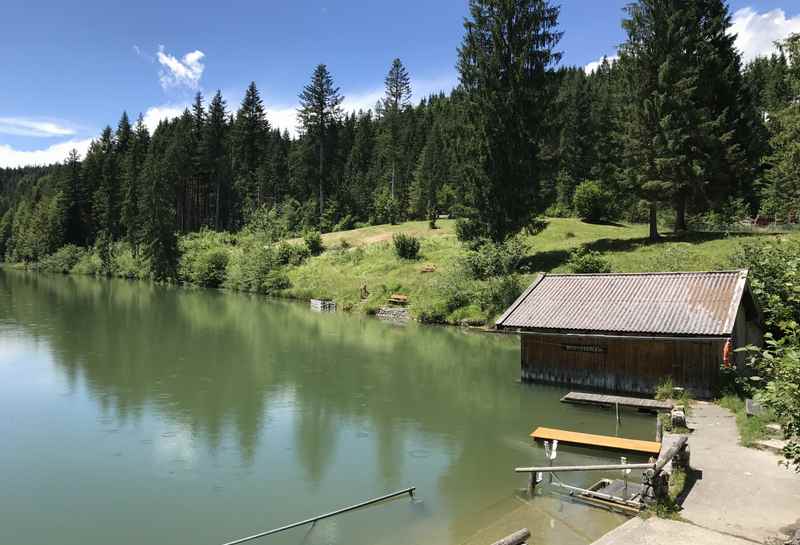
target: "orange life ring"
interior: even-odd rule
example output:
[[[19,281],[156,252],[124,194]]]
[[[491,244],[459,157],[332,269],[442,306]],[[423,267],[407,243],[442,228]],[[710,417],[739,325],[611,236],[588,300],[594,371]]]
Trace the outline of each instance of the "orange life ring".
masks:
[[[732,351],[732,344],[729,338],[725,343],[723,349],[723,365],[728,368],[732,367],[731,355]]]

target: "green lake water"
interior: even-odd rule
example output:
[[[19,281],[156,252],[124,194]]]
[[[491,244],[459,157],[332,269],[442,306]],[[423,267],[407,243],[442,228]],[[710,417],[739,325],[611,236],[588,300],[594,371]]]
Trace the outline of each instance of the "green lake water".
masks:
[[[154,286],[142,283],[0,271],[0,543],[19,545],[100,545],[214,545],[411,486],[417,486],[417,502],[403,498],[260,540],[253,543],[313,545],[487,544],[525,525],[534,532],[533,544],[587,544],[624,520],[621,516],[574,503],[548,492],[529,501],[522,493],[527,477],[513,473],[514,466],[544,463],[544,454],[527,436],[538,425],[614,435],[614,412],[560,404],[564,389],[519,384],[519,338],[414,324],[398,325],[354,315],[313,313],[305,305],[230,293]],[[628,437],[653,439],[654,418],[625,411],[619,433]],[[614,453],[561,447],[558,464],[618,461]],[[571,474],[568,482],[587,485],[601,474]]]

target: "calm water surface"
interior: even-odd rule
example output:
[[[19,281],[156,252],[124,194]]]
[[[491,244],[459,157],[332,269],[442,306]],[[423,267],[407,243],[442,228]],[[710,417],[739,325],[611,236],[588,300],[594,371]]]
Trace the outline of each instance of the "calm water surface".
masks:
[[[561,389],[517,384],[519,351],[518,338],[415,325],[397,326],[365,317],[312,313],[302,305],[221,292],[156,287],[148,284],[0,271],[0,542],[18,545],[161,544],[214,545],[413,485],[421,502],[401,499],[255,542],[284,545],[486,544],[525,525],[533,531],[535,544],[587,544],[622,521],[622,517],[563,500],[549,492],[528,502],[519,492],[526,480],[511,468],[545,461],[541,449],[532,447],[526,435],[538,424],[613,435],[616,425],[609,411],[560,405]],[[653,419],[625,412],[621,434],[650,440],[654,431]],[[558,463],[616,461],[611,453],[560,448]],[[584,485],[600,475],[575,475],[569,481]]]

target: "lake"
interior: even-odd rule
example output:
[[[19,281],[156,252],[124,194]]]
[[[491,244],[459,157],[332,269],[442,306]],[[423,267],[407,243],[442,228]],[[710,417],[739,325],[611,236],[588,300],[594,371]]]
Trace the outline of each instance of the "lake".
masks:
[[[522,493],[528,477],[513,473],[514,466],[544,463],[543,449],[533,446],[527,435],[538,425],[614,435],[614,411],[564,405],[558,401],[567,389],[519,384],[519,342],[517,337],[411,324],[398,325],[359,315],[313,313],[306,305],[220,291],[155,286],[148,283],[0,271],[0,544],[215,545],[411,486],[417,486],[416,502],[405,497],[253,542],[284,545],[487,544],[525,525],[533,531],[533,544],[587,544],[625,520],[621,516],[572,502],[547,490],[531,500]],[[619,433],[631,438],[653,439],[654,418],[625,411]],[[559,447],[558,464],[619,461],[615,453]],[[569,483],[584,485],[601,477],[597,473],[566,475]]]

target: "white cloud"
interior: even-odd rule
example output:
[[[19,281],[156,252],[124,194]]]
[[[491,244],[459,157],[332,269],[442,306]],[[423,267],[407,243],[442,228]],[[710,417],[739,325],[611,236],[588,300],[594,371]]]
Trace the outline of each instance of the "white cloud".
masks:
[[[776,9],[762,13],[758,13],[751,6],[739,10],[734,13],[729,33],[737,35],[736,46],[739,50],[745,63],[751,61],[758,56],[768,55],[776,50],[775,42],[786,38],[793,33],[800,33],[800,13],[788,18],[782,9]]]
[[[165,90],[174,87],[187,87],[190,89],[195,90],[199,88],[199,83],[206,65],[201,62],[205,55],[202,51],[196,50],[185,54],[180,60],[164,51],[164,46],[160,44],[157,56],[158,61],[163,67],[159,74],[161,86]]]
[[[155,131],[160,121],[165,120],[170,120],[181,116],[189,104],[165,104],[148,108],[143,116],[143,122],[151,134]]]
[[[81,157],[86,153],[91,142],[91,138],[80,140],[76,140],[72,139],[67,141],[52,145],[44,149],[36,150],[17,150],[6,144],[0,144],[0,167],[18,167],[32,165],[47,165],[64,161],[71,150],[76,149]]]
[[[611,56],[605,56],[595,61],[591,62],[584,66],[584,70],[587,75],[595,71],[600,67],[602,63],[604,58],[611,64],[617,61],[619,57],[616,54]]]
[[[297,106],[289,106],[291,107],[279,108],[267,108],[265,113],[270,124],[273,128],[277,128],[282,131],[284,130],[288,131],[291,137],[297,137],[297,127],[298,123],[297,118]]]
[[[21,136],[42,137],[70,136],[75,134],[75,130],[47,121],[39,121],[25,118],[5,117],[0,117],[0,133]]]

